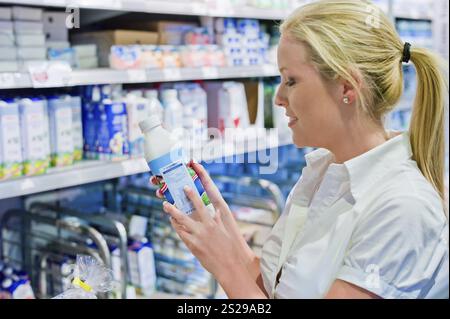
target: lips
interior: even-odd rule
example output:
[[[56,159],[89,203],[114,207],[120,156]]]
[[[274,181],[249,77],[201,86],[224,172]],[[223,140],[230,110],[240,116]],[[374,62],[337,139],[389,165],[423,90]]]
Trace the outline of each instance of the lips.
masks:
[[[297,123],[298,119],[297,117],[287,115],[289,120],[288,125],[290,127],[294,126]]]

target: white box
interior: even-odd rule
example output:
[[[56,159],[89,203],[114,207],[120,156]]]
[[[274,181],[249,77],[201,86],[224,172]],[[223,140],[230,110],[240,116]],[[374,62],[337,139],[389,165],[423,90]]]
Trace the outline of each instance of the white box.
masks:
[[[18,46],[17,55],[18,60],[46,60],[47,54],[47,49],[44,47],[19,47]]]
[[[97,46],[94,44],[87,44],[85,45],[76,45],[72,46],[74,50],[75,56],[76,58],[81,59],[79,58],[97,57]]]
[[[90,69],[97,68],[99,67],[98,58],[96,57],[85,57],[81,58],[75,58],[74,61],[74,67],[80,69]]]
[[[5,46],[9,47],[11,46],[15,46],[15,38],[14,34],[4,34],[0,33],[0,46]]]
[[[1,51],[0,57],[0,61],[7,60],[16,60],[17,58],[17,51],[16,47],[0,47],[0,53]]]
[[[9,7],[0,7],[0,20],[11,20],[12,18],[12,9]]]
[[[0,19],[0,27],[1,33],[5,33],[9,34],[14,32],[13,24],[12,21],[1,21]]]
[[[42,21],[43,15],[43,10],[39,8],[23,7],[18,6],[14,6],[13,8],[12,6],[12,16],[14,20],[38,21]]]
[[[16,42],[17,46],[22,47],[43,47],[46,45],[45,40],[45,35],[43,34],[17,34],[16,37]]]
[[[19,68],[17,61],[12,61],[0,61],[0,72],[16,72],[20,69]]]
[[[14,32],[17,34],[30,34],[28,33],[37,34],[44,34],[44,29],[43,24],[42,22],[22,21],[14,21]]]
[[[46,47],[50,49],[58,49],[56,50],[66,49],[70,48],[70,43],[67,41],[46,41]]]

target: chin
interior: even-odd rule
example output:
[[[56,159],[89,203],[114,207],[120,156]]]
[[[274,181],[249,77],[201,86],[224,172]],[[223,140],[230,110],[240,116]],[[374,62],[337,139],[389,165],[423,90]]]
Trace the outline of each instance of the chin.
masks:
[[[307,147],[304,137],[301,135],[295,132],[294,131],[292,135],[293,143],[294,145],[299,148]]]

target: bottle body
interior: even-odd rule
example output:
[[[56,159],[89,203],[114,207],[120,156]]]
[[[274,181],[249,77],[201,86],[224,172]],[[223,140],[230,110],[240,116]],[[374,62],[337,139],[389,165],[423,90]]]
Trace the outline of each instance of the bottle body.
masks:
[[[190,215],[195,211],[192,203],[187,197],[184,191],[184,187],[187,186],[197,191],[206,207],[211,206],[208,210],[214,212],[213,208],[201,182],[196,173],[186,165],[186,159],[183,148],[177,146],[176,142],[168,131],[166,130],[155,120],[153,127],[148,127],[143,130],[143,125],[140,125],[144,135],[145,143],[144,145],[145,157],[150,169],[152,175],[165,179],[159,185],[161,192],[169,203],[176,205],[183,213]]]

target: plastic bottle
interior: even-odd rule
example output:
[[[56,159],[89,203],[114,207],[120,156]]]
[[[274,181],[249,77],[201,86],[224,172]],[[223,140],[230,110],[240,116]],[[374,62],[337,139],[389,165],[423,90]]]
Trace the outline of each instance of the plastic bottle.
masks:
[[[161,190],[168,202],[175,205],[183,212],[189,215],[194,212],[194,206],[187,197],[184,191],[184,186],[188,186],[192,189],[196,189],[203,202],[207,207],[210,214],[214,215],[214,209],[198,177],[192,169],[187,167],[184,155],[184,151],[181,147],[177,147],[176,139],[167,130],[163,128],[160,119],[156,116],[152,116],[146,120],[139,123],[139,125],[143,133],[145,141],[144,148],[146,160],[150,168],[152,175],[162,177],[165,182],[160,185]]]
[[[174,133],[178,138],[182,136],[183,120],[183,106],[178,99],[178,94],[177,90],[173,89],[167,89],[162,91],[162,103],[164,107],[164,127],[168,130]]]
[[[149,102],[149,116],[153,115],[157,115],[160,119],[162,122],[164,118],[164,109],[158,98],[158,91],[156,90],[146,90],[145,93],[145,98],[147,98]]]

